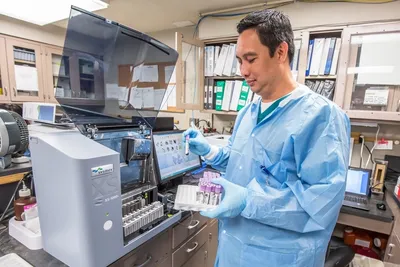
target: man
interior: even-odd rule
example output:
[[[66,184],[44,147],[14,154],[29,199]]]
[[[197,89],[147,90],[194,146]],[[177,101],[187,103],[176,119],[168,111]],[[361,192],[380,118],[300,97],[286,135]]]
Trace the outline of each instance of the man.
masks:
[[[293,34],[289,19],[279,11],[265,10],[252,13],[238,23],[237,29],[239,34],[236,53],[242,75],[250,86],[252,91],[262,97],[241,110],[236,118],[235,129],[227,147],[221,148],[210,146],[198,130],[190,129],[183,134],[184,139],[189,134],[189,144],[191,151],[204,157],[206,162],[225,173],[224,177],[214,182],[223,185],[224,191],[223,201],[213,210],[201,213],[202,215],[219,219],[219,245],[215,266],[228,267],[238,266],[295,267],[323,267],[326,250],[343,200],[349,153],[350,127],[348,117],[333,103],[302,85],[297,84],[292,77],[290,66],[294,52]]]

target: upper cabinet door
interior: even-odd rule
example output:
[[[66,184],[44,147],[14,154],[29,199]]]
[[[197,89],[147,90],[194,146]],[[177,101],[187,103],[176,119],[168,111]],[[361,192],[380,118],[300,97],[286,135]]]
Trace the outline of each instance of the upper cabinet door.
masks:
[[[9,80],[7,68],[7,61],[6,52],[5,39],[2,37],[0,37],[0,102],[9,102],[10,100],[10,93]]]
[[[393,121],[400,121],[400,55],[399,51],[400,43],[400,23],[392,23],[394,24],[377,25],[373,25],[358,27],[351,27],[343,29],[343,35],[342,50],[340,55],[336,102],[347,112],[350,118]]]
[[[176,49],[179,53],[179,57],[176,66],[176,84],[177,108],[193,110],[202,110],[204,106],[203,102],[204,88],[204,45],[201,41],[185,38],[181,33],[176,33]]]
[[[42,71],[41,48],[39,44],[36,44],[11,38],[6,38],[7,57],[11,98],[12,101],[22,102],[25,101],[33,101],[44,102],[45,100]]]
[[[49,46],[45,46],[44,49],[45,56],[44,59],[44,65],[45,69],[44,73],[45,87],[45,95],[46,101],[54,103],[58,103],[54,96],[63,97],[67,96],[72,97],[71,84],[70,61],[68,56],[63,55],[63,49]]]
[[[294,34],[294,38],[295,50],[293,60],[291,64],[291,68],[294,79],[299,83],[304,84],[305,80],[305,74],[307,66],[307,58],[309,38],[309,33],[307,32],[299,31],[295,31]]]

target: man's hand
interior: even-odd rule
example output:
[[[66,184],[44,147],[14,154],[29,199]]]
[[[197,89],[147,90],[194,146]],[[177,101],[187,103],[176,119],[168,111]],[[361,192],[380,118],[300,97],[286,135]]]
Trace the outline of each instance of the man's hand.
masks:
[[[208,154],[211,150],[211,147],[208,142],[202,134],[197,129],[189,128],[189,129],[185,131],[182,135],[182,141],[184,144],[186,140],[186,136],[189,136],[189,147],[190,151],[200,156],[204,156]]]
[[[223,188],[223,198],[220,204],[214,209],[208,211],[204,211],[200,213],[201,215],[212,218],[232,218],[238,216],[242,212],[246,205],[246,199],[248,194],[248,190],[241,186],[235,184],[223,178],[219,178],[214,180],[213,178],[212,183],[221,185]]]

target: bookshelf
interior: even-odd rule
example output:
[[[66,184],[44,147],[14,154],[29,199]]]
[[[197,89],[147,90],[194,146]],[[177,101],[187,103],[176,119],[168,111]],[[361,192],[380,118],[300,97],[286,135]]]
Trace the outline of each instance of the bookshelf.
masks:
[[[400,44],[400,20],[391,22],[371,24],[320,26],[312,27],[294,32],[295,48],[295,55],[291,68],[293,76],[300,84],[304,84],[317,93],[333,101],[347,113],[351,119],[371,120],[385,122],[400,122],[400,77],[400,62],[397,50]],[[202,74],[197,76],[203,84],[203,90],[199,91],[201,102],[201,112],[215,115],[237,115],[239,108],[226,107],[222,110],[216,110],[216,83],[223,81],[232,83],[245,81],[235,70],[231,69],[230,75],[224,75],[224,68],[217,73],[206,71],[210,63],[216,65],[218,58],[214,55],[214,59],[207,59],[207,46],[219,46],[220,52],[223,46],[229,46],[236,43],[237,36],[225,38],[208,40],[203,41],[203,65]],[[376,53],[367,53],[368,49],[377,50],[388,57],[375,57]],[[318,54],[313,47],[310,51],[310,43],[314,43],[318,40]],[[387,97],[382,95],[381,89],[387,90]],[[389,71],[381,67],[394,66]],[[369,103],[368,101],[383,101],[383,103]],[[370,79],[370,83],[361,82]],[[371,48],[378,45],[379,49]],[[374,70],[369,70],[370,66]],[[232,98],[232,94],[228,97]]]

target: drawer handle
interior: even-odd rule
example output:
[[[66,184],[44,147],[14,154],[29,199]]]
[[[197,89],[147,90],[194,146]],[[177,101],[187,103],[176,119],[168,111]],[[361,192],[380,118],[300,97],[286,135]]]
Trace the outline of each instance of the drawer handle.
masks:
[[[7,96],[7,88],[5,87],[4,86],[5,96]]]
[[[395,246],[392,242],[391,244],[390,242],[389,247],[388,255],[392,253],[392,251]]]
[[[153,256],[149,255],[144,263],[140,264],[141,265],[134,264],[133,267],[144,267],[145,266],[151,261],[152,257]]]
[[[194,244],[194,247],[186,250],[187,253],[190,253],[195,250],[198,246],[198,242],[194,242],[195,246]]]
[[[194,220],[195,224],[193,225],[189,225],[188,228],[190,230],[198,226],[200,222],[199,220]]]
[[[15,98],[16,96],[16,91],[15,87],[13,87],[14,95]]]

